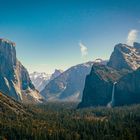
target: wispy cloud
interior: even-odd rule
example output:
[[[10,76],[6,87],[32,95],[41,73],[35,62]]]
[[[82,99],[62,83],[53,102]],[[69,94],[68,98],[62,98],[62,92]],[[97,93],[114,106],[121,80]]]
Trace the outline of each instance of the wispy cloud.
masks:
[[[81,41],[79,44],[82,57],[84,58],[87,57],[88,53],[88,49]]]
[[[130,30],[129,34],[128,32],[127,43],[128,45],[132,46],[133,44],[137,39],[138,34],[138,30],[134,29]]]

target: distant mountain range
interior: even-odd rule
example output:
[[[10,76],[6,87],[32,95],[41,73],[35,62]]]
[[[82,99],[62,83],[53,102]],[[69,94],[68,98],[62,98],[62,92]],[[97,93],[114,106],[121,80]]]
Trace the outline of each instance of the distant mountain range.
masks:
[[[140,103],[140,67],[140,44],[135,42],[133,46],[129,46],[125,44],[120,44],[116,45],[112,54],[109,61],[106,66],[104,65],[97,64],[92,66],[92,69],[90,73],[86,78],[85,87],[83,93],[82,101],[78,106],[79,108],[83,107],[98,106],[106,106],[110,103],[111,106],[129,105],[130,104]]]
[[[92,65],[97,62],[86,62],[88,63],[79,64],[70,68],[62,73],[62,74],[57,77],[49,82],[44,89],[44,90],[41,91],[41,95],[48,101],[81,101],[82,97],[82,93],[84,88],[85,80],[86,76],[91,70]],[[102,61],[99,63],[105,63],[108,61]]]
[[[52,74],[46,74],[45,72],[41,73],[37,72],[34,72],[30,74],[31,81],[32,81],[35,87],[39,92],[42,91],[49,82],[58,76],[64,71],[55,69],[54,73]]]
[[[28,72],[24,66],[20,63],[16,57],[15,43],[5,39],[0,39],[0,64],[1,62],[0,69],[0,91],[5,94],[14,98],[19,101],[23,102],[24,103],[40,103],[44,100],[55,101],[55,100],[64,101],[80,101],[82,97],[82,93],[84,86],[85,78],[88,73],[89,73],[94,62],[89,62],[81,64],[74,66],[63,72],[62,70],[58,70],[56,69],[54,73],[50,75],[43,73],[39,73],[35,72],[29,75]],[[106,63],[106,61],[101,61],[101,59],[96,60],[101,63]],[[39,92],[37,91],[41,91],[41,95]]]
[[[34,72],[30,74],[30,77],[32,82],[37,90],[40,91],[47,85],[45,84],[48,84],[50,80],[51,75],[50,74],[46,74],[45,72],[40,73],[38,72]]]
[[[104,61],[100,59],[96,59],[95,61],[89,62],[84,63],[73,66],[65,71],[57,70],[51,75],[35,72],[29,75],[26,69],[16,57],[16,47],[15,43],[5,39],[0,39],[0,92],[13,98],[20,102],[27,103],[41,103],[44,101],[71,101],[80,102],[78,106],[79,108],[83,107],[98,106],[105,106],[110,107],[114,106],[127,105],[138,103],[140,103],[140,49],[140,43],[135,42],[133,46],[129,46],[125,44],[120,43],[115,46],[110,58],[109,61]]]

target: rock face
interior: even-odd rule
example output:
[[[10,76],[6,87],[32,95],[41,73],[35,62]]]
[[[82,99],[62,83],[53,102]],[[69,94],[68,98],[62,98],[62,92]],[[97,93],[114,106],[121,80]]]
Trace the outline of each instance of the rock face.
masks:
[[[52,74],[46,74],[45,72],[41,73],[37,72],[34,72],[30,74],[31,81],[32,81],[36,89],[41,92],[49,82],[58,76],[64,71],[55,69],[54,73]]]
[[[53,72],[50,78],[50,81],[54,79],[59,76],[59,75],[63,73],[63,70],[57,69],[55,69],[54,74]]]
[[[114,98],[115,100],[115,104],[116,106],[127,105],[140,103],[140,83],[139,85],[140,81],[140,68],[137,69],[137,70],[126,75],[121,78],[120,79],[116,85]]]
[[[72,67],[67,70],[61,74],[53,80],[49,82],[41,93],[42,96],[45,97],[46,100],[53,101],[57,100],[60,101],[80,101],[82,97],[82,92],[84,87],[86,75],[89,74],[90,71],[93,64],[93,62],[87,62],[89,63],[80,64]]]
[[[83,92],[83,96],[82,101],[79,105],[78,107],[80,108],[82,107],[99,106],[106,106],[108,104],[112,97],[112,93],[113,83],[118,81],[120,77],[121,77],[127,73],[127,71],[118,71],[105,65],[98,64],[94,64],[90,73],[86,78],[84,91]]]
[[[108,63],[107,62],[107,66],[99,65],[93,65],[91,72],[86,78],[85,87],[83,92],[83,96],[82,101],[79,105],[78,107],[83,107],[96,106],[101,105],[99,106],[104,106],[108,105],[113,102],[113,105],[117,106],[124,105],[128,105],[136,103],[140,103],[140,84],[139,86],[140,80],[140,44],[135,42],[132,47],[125,44],[121,44],[121,43],[116,45]]]
[[[25,102],[29,103],[30,102],[41,102],[39,101],[43,98],[41,96],[35,88],[31,81],[29,77],[29,75],[25,67],[17,60],[16,56],[15,43],[12,42],[8,40],[2,39],[0,39],[0,82],[0,91],[3,93],[15,98],[16,100]]]
[[[115,47],[113,52],[107,65],[115,69],[119,70],[126,69],[131,70],[135,70],[140,67],[140,44],[138,43],[134,43],[133,47],[129,46],[125,44],[120,44],[122,43],[118,44]]]

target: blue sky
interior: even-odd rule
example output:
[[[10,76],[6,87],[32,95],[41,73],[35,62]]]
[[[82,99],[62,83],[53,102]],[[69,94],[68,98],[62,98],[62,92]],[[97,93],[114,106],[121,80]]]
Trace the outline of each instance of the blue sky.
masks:
[[[37,71],[49,73],[53,72],[55,68],[64,70],[76,64],[84,62],[89,61],[95,60],[97,58],[108,59],[110,55],[113,50],[114,45],[120,42],[126,43],[128,35],[131,30],[140,31],[140,4],[139,0],[41,0],[0,0],[0,38],[6,38],[15,42],[17,45],[16,49],[18,58],[30,72]],[[80,48],[80,43],[83,47],[83,51],[85,51],[85,54],[82,54]],[[136,33],[137,41],[140,41],[139,36],[139,32]]]

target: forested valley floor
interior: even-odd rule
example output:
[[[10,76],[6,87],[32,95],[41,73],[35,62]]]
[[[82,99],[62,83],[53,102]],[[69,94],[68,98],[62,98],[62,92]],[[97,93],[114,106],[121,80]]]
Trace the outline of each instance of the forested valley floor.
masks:
[[[5,109],[7,108],[2,108],[0,111],[0,140],[140,140],[140,105],[127,106],[121,107],[110,108],[102,107],[91,108],[81,109],[76,109],[78,103],[49,103],[41,105],[29,105],[24,107],[26,111],[20,112],[15,113]]]

